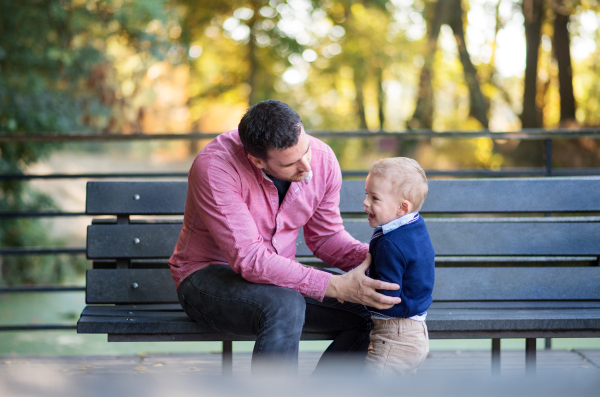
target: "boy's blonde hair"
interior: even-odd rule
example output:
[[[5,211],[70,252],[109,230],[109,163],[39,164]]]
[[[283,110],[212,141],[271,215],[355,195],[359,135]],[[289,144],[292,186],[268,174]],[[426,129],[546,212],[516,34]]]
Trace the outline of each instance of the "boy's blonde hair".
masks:
[[[413,212],[419,211],[424,203],[428,190],[428,182],[424,171],[416,160],[404,157],[389,158],[383,159],[376,162],[371,169],[370,174],[387,178],[391,182],[393,192],[398,195],[401,199],[405,199],[412,203],[414,207]]]

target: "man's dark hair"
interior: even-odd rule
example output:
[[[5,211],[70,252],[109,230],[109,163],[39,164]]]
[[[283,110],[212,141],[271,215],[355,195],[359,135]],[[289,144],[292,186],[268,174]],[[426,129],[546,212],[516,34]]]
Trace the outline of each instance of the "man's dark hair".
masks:
[[[263,160],[268,159],[268,152],[273,149],[283,150],[296,145],[302,128],[302,121],[299,115],[289,106],[282,102],[274,100],[266,100],[255,105],[249,108],[244,115],[241,120],[238,127],[239,135],[244,148],[252,155]]]

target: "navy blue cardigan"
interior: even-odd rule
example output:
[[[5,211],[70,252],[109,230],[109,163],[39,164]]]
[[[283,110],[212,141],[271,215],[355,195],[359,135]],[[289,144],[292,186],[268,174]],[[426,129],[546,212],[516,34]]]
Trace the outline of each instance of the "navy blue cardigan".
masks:
[[[434,260],[435,256],[433,247],[423,218],[419,216],[417,221],[402,226],[381,236],[371,239],[369,251],[372,256],[372,263],[369,270],[369,277],[400,285],[400,289],[395,291],[383,290],[377,291],[389,296],[400,297],[402,302],[389,309],[381,310],[371,307],[367,308],[373,313],[378,313],[388,317],[407,318],[423,313],[428,309],[432,301],[432,293],[434,282],[435,264]]]

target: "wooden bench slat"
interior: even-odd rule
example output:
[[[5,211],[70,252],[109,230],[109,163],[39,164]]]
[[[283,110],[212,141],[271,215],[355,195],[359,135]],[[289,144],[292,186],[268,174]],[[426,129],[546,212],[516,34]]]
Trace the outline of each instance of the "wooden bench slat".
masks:
[[[487,310],[455,309],[432,309],[428,311],[427,325],[430,332],[450,331],[459,332],[494,331],[498,332],[519,330],[524,331],[545,330],[550,329],[556,331],[580,331],[584,330],[593,331],[600,335],[600,309],[548,310],[515,310],[511,309]],[[132,316],[126,321],[123,317],[99,316],[82,316],[78,325],[78,332],[89,333],[143,334],[148,333],[214,333],[214,330],[210,330],[195,322],[182,312],[168,316]]]
[[[423,213],[465,213],[542,212],[587,212],[600,211],[600,177],[596,176],[585,177],[522,178],[472,179],[430,180],[428,196],[421,211]],[[364,181],[344,181],[342,185],[340,209],[341,213],[361,212],[364,198]]]
[[[436,180],[429,181],[429,194],[422,209],[422,213],[450,213],[521,212],[589,212],[600,211],[600,176],[584,177],[474,179]],[[127,215],[131,214],[160,215],[183,214],[187,188],[187,182],[88,182],[87,187],[86,213],[93,215]],[[342,185],[340,209],[341,213],[363,213],[364,181],[344,181]],[[139,196],[140,200],[134,200],[135,195]]]
[[[91,269],[86,271],[86,303],[178,303],[174,282],[168,269]]]
[[[432,303],[430,309],[475,309],[496,310],[500,309],[521,310],[539,310],[543,309],[562,310],[600,309],[600,301],[493,301],[437,301]],[[113,306],[86,306],[81,315],[90,316],[119,316],[123,317],[131,315],[133,313],[138,316],[151,315],[155,313],[182,312],[183,310],[177,302],[176,304],[143,304],[129,305],[125,304]]]
[[[165,311],[181,311],[182,309],[179,303],[160,303],[158,304],[122,304],[115,306],[112,305],[108,306],[107,305],[97,306],[93,305],[85,307],[82,313],[84,315],[88,315],[92,316],[98,313],[104,313],[105,310],[126,311],[130,311],[135,310],[139,312],[146,311],[154,311],[158,312]]]
[[[539,222],[518,222],[488,219],[484,221],[473,220],[469,221],[464,220],[434,219],[429,218],[425,221],[437,256],[480,256],[484,255],[497,256],[551,256],[582,255],[595,256],[600,255],[600,247],[597,236],[600,236],[600,223],[589,222],[569,223],[557,221]],[[374,230],[363,221],[353,221],[347,220],[344,224],[345,228],[354,237],[363,242],[369,242]],[[304,242],[299,239],[297,243],[298,255],[310,255],[310,251],[305,246]]]
[[[436,268],[436,275],[433,294],[434,301],[480,301],[529,300],[533,301],[542,300],[600,300],[600,267],[470,267],[454,267],[450,268]]]
[[[89,225],[87,229],[87,259],[136,258],[169,258],[172,254],[182,226],[179,222],[174,224],[142,224],[106,225],[102,224]]]
[[[497,256],[501,255],[530,256],[595,256],[600,255],[600,247],[597,236],[600,236],[600,222],[566,222],[558,221],[532,222],[496,221],[492,220],[467,222],[463,220],[453,222],[446,219],[426,219],[426,222],[437,256],[479,256],[484,255]],[[133,258],[169,258],[173,252],[182,224],[140,224],[118,225],[89,225],[88,231],[87,258],[92,259]],[[373,231],[365,221],[357,221],[347,220],[344,224],[347,231],[361,242],[369,242]],[[297,240],[297,256],[313,255],[305,243],[301,232]]]
[[[469,302],[459,301],[437,301],[433,302],[429,310],[461,309],[496,310],[502,309],[519,310],[563,310],[600,309],[600,301],[491,301],[473,301]],[[182,307],[178,304],[140,304],[136,305],[96,306],[86,306],[82,314],[86,316],[107,316],[111,317],[148,316],[164,316],[183,311]]]
[[[462,267],[437,268],[433,297],[434,301],[503,301],[586,300],[600,300],[600,267],[534,267],[530,268],[506,267],[484,267],[480,268]],[[165,269],[92,269],[87,271],[87,284],[86,299],[88,303],[178,303],[176,292],[169,270]],[[133,283],[137,284],[138,288],[132,288]]]
[[[90,215],[127,215],[131,214],[150,215],[168,215],[183,214],[186,198],[187,182],[88,182],[86,186],[86,213]]]

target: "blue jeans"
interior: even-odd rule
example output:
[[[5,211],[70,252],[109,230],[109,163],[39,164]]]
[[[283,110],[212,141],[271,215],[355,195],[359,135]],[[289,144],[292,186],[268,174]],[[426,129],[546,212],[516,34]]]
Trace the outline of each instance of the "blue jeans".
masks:
[[[181,283],[177,291],[180,303],[190,318],[204,325],[207,329],[239,336],[256,337],[252,358],[252,371],[262,363],[273,362],[297,369],[299,342],[302,332],[329,332],[338,333],[317,364],[317,370],[341,359],[347,360],[356,359],[362,361],[366,355],[369,344],[369,335],[373,325],[370,315],[364,306],[348,302],[341,304],[335,299],[325,297],[323,303],[311,298],[305,298],[298,291],[272,285],[251,283],[244,279],[227,265],[211,265],[192,274]]]

